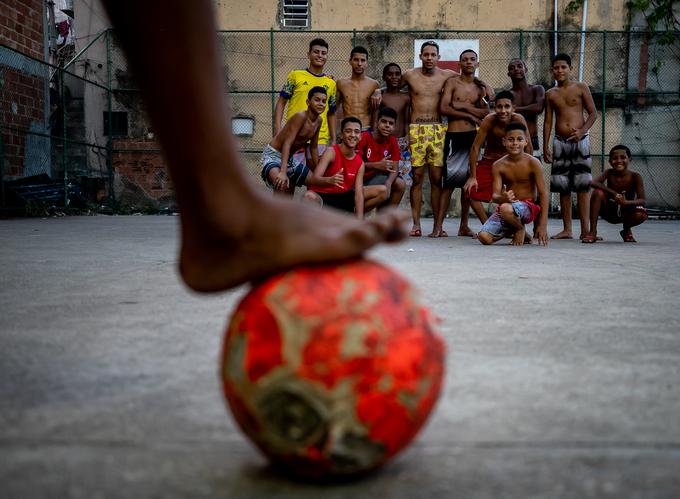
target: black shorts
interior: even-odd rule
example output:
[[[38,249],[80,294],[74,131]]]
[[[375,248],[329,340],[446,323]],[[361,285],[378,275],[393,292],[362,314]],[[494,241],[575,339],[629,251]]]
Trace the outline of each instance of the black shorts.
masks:
[[[339,210],[354,213],[355,209],[355,190],[352,190],[341,193],[324,193],[316,192],[321,197],[324,207],[332,207]]]
[[[446,132],[444,151],[444,163],[443,188],[462,188],[466,182],[469,176],[469,154],[476,136],[476,130],[460,132]]]

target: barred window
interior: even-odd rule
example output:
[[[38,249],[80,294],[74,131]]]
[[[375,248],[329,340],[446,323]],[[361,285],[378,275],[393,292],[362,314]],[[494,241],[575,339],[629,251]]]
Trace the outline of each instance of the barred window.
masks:
[[[283,28],[295,28],[302,29],[310,27],[310,4],[309,0],[281,0],[281,24]]]

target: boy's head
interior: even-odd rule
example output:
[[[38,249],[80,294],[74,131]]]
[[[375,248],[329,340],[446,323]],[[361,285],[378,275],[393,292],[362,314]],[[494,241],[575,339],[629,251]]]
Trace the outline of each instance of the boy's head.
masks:
[[[474,74],[474,73],[478,66],[478,55],[473,49],[467,49],[460,53],[459,62],[461,73],[466,74]]]
[[[439,51],[439,47],[437,43],[433,41],[426,41],[421,45],[420,58],[422,65],[424,69],[429,71],[433,71],[437,64],[440,58]]]
[[[355,148],[359,141],[361,134],[362,123],[359,119],[353,116],[342,119],[340,131],[341,129],[342,142],[350,148]]]
[[[401,79],[402,71],[399,65],[395,63],[388,63],[383,69],[383,79],[386,83],[388,88],[393,88],[398,87]]]
[[[610,166],[616,170],[621,171],[627,169],[630,162],[631,157],[632,157],[630,149],[626,146],[621,144],[618,144],[611,148],[609,155],[609,162]]]
[[[509,123],[514,109],[513,100],[514,102],[514,95],[508,89],[500,92],[495,96],[494,107],[494,111],[502,123]]]
[[[570,74],[572,65],[570,55],[563,53],[555,55],[552,59],[552,70],[553,78],[558,82],[567,80]]]
[[[514,81],[520,81],[526,78],[527,67],[525,62],[519,58],[513,58],[508,64],[508,76]]]
[[[397,112],[393,108],[387,107],[383,107],[379,110],[377,123],[376,127],[379,134],[385,137],[391,135],[395,127],[397,119]]]
[[[527,135],[527,129],[525,125],[519,122],[510,122],[505,128],[505,135],[503,139],[503,143],[509,155],[516,155],[522,153],[527,142],[526,133]]]
[[[309,49],[308,56],[311,64],[322,67],[324,66],[327,60],[328,54],[328,43],[324,39],[320,38],[316,38],[311,40],[309,44]]]
[[[318,114],[320,114],[324,111],[327,99],[327,91],[324,87],[314,86],[308,93],[307,104],[308,108],[310,108]]]
[[[356,46],[351,50],[349,59],[353,74],[359,75],[364,73],[367,65],[368,53],[367,49],[361,46]]]

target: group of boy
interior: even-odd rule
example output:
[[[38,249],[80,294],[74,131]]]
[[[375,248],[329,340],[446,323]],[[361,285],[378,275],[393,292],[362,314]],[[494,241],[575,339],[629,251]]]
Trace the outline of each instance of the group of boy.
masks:
[[[598,240],[596,229],[598,216],[624,224],[623,241],[635,241],[630,228],[644,221],[644,190],[640,176],[627,170],[631,152],[624,146],[615,146],[610,153],[611,168],[593,183],[588,132],[598,117],[588,85],[570,80],[571,60],[567,54],[557,54],[551,62],[555,86],[546,92],[541,85],[530,85],[526,80],[527,66],[520,58],[511,60],[507,69],[513,88],[498,93],[476,76],[479,63],[475,50],[464,50],[459,57],[460,72],[439,68],[439,46],[433,40],[422,44],[420,54],[421,66],[403,72],[396,63],[387,64],[383,69],[384,88],[366,74],[368,51],[356,46],[350,53],[351,78],[336,81],[322,72],[328,57],[328,45],[323,39],[310,41],[308,69],[291,71],[277,101],[275,112],[275,134],[262,156],[262,179],[279,194],[292,195],[296,186],[308,186],[303,200],[353,213],[360,218],[373,209],[399,204],[407,187],[397,165],[406,152],[410,153],[412,182],[410,196],[413,223],[410,236],[422,236],[420,217],[424,176],[427,169],[431,190],[431,202],[434,219],[432,238],[449,236],[442,227],[455,188],[461,190],[461,220],[457,235],[477,237],[485,245],[510,236],[513,246],[532,242],[525,225],[534,221],[533,235],[540,244],[547,244],[548,193],[543,181],[539,150],[538,116],[545,111],[542,159],[552,164],[550,190],[559,194],[564,229],[552,239],[572,239],[571,212],[571,193],[576,192],[581,225],[580,239],[587,244]],[[468,224],[470,207],[483,224],[479,234],[475,234]],[[483,203],[496,202],[495,212],[489,218]],[[553,148],[549,147],[554,119],[555,129]],[[286,125],[281,127],[283,112],[287,104]],[[336,120],[341,124],[336,144]],[[591,199],[591,185],[597,189]]]

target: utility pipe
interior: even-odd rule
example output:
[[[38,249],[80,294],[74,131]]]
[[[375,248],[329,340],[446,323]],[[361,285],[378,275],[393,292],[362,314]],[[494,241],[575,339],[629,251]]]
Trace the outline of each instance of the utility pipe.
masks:
[[[581,41],[580,46],[580,58],[578,80],[582,82],[583,74],[584,57],[585,47],[585,38],[586,22],[587,12],[588,0],[584,0],[583,6],[582,21]],[[606,58],[606,53],[602,55]]]
[[[557,55],[558,51],[557,47],[558,25],[558,0],[554,0],[554,51],[553,55]]]

